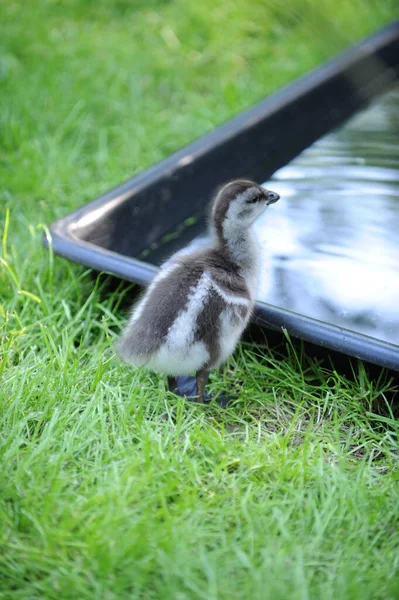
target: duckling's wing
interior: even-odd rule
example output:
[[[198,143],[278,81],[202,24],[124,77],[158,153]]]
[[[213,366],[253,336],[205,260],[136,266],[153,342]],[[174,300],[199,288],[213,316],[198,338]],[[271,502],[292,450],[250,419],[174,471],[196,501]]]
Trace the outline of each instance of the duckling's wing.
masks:
[[[139,366],[146,364],[151,357],[158,351],[172,330],[189,327],[188,318],[179,320],[179,316],[183,314],[190,297],[194,294],[203,273],[202,266],[193,266],[189,269],[183,264],[176,262],[161,270],[150,286],[142,299],[134,308],[126,328],[116,347],[118,353],[123,360]]]

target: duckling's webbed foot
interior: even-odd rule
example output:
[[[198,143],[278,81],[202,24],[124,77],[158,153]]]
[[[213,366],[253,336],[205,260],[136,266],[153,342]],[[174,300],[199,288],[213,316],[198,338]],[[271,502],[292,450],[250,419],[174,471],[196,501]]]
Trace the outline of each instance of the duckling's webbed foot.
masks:
[[[198,402],[197,385],[196,377],[188,376],[180,376],[175,378],[173,377],[168,377],[168,387],[171,392],[190,401]],[[205,391],[203,395],[205,401],[209,399],[210,401],[210,397]]]
[[[196,381],[195,377],[185,376],[178,377],[168,377],[168,387],[169,391],[181,397],[186,398],[193,398],[197,396],[197,392]]]
[[[209,404],[215,397],[205,392],[205,388],[209,375],[209,371],[205,381],[205,375],[200,372],[200,386],[197,388],[197,383],[198,373],[196,377],[187,376],[173,377],[168,377],[168,387],[171,392],[192,402],[198,403]],[[225,408],[229,402],[230,399],[220,396],[215,401],[223,408]],[[202,380],[203,382],[202,400],[199,400],[197,389],[201,392]]]

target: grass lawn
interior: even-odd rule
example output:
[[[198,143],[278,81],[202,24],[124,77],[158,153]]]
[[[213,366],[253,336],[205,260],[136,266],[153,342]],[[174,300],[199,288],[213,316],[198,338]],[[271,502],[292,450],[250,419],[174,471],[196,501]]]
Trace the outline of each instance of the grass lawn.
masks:
[[[164,379],[118,364],[111,345],[126,315],[122,307],[135,290],[124,283],[113,289],[107,278],[53,256],[41,247],[43,226],[164,157],[395,17],[396,0],[220,0],[0,0],[0,453],[0,599],[15,600],[67,599],[76,600],[175,599],[367,600],[399,598],[399,537],[398,426],[388,399],[395,385],[386,372],[373,382],[355,360],[350,380],[287,343],[286,358],[264,346],[244,343],[229,362],[224,375],[213,376],[213,389],[232,389],[241,399],[228,411],[187,406],[165,391]],[[167,410],[173,419],[161,420]]]

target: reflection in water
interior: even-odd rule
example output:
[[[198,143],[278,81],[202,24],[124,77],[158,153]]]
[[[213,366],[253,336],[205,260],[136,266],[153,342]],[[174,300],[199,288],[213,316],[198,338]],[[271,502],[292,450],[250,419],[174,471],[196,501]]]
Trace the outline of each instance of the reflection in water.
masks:
[[[399,87],[383,96],[369,108],[359,113],[339,129],[318,141],[287,166],[279,170],[265,186],[280,193],[282,199],[262,216],[256,224],[258,235],[264,247],[263,277],[259,299],[279,307],[399,345]]]

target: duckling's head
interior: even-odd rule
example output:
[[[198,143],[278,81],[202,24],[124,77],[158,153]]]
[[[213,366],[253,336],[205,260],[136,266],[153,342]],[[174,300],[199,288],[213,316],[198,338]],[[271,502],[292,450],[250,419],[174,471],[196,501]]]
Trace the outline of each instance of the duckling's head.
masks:
[[[226,241],[230,235],[236,235],[241,231],[248,229],[258,216],[263,213],[268,206],[278,201],[280,197],[277,193],[263,188],[256,183],[249,180],[239,179],[230,182],[223,186],[218,193],[214,201],[212,212],[212,223],[215,228],[218,235]]]

